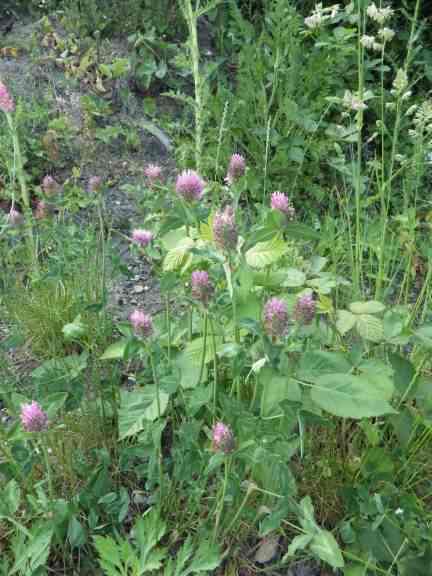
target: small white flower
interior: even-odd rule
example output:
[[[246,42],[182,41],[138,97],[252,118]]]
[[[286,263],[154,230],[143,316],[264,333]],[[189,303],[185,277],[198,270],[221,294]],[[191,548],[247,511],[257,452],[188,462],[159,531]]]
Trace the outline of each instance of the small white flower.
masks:
[[[393,38],[395,36],[395,32],[391,29],[387,27],[383,27],[385,28],[380,29],[378,33],[378,34],[384,41],[385,42],[390,42]]]
[[[395,514],[399,516],[399,515],[403,515],[404,511],[402,510],[404,509],[398,508],[395,510]]]
[[[362,99],[357,96],[353,94],[348,90],[344,93],[343,103],[345,107],[354,111],[361,111],[367,109],[367,105]]]
[[[360,40],[361,45],[368,49],[372,49],[374,45],[375,41],[375,36],[363,35]]]

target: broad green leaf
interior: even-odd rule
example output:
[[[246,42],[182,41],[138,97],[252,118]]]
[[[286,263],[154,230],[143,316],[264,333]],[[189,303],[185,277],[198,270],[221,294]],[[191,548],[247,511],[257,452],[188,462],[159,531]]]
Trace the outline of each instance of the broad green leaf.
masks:
[[[289,237],[301,240],[320,240],[320,235],[317,231],[310,227],[302,223],[298,222],[291,222],[284,225],[284,231]]]
[[[432,325],[426,325],[421,327],[414,332],[414,334],[417,340],[419,340],[421,344],[427,348],[432,348]]]
[[[268,241],[258,243],[247,251],[245,255],[246,261],[248,265],[254,268],[261,269],[274,263],[277,261],[286,253],[287,247],[283,239],[282,235],[278,235]]]
[[[356,318],[356,328],[360,336],[366,340],[377,343],[383,339],[384,334],[383,321],[379,318],[376,317],[369,314],[359,314]]]
[[[200,374],[201,368],[199,363],[190,361],[190,357],[186,354],[183,351],[176,359],[175,363],[180,370],[181,377],[180,384],[183,389],[189,389],[194,388],[198,385],[199,381]],[[204,365],[203,373],[202,378],[202,382],[205,382],[207,379],[207,367]]]
[[[176,246],[175,248],[169,250],[164,259],[163,264],[163,271],[165,272],[175,270],[181,268],[185,269],[189,266],[192,259],[192,255],[190,254],[190,250],[194,247],[195,243],[191,238],[187,237],[181,240]]]
[[[353,328],[356,322],[356,316],[350,312],[345,310],[338,310],[336,314],[336,327],[340,334],[343,336]]]
[[[110,345],[105,351],[99,359],[103,360],[123,359],[124,355],[128,340],[124,339]]]
[[[309,545],[313,538],[313,534],[302,534],[294,537],[289,546],[286,554],[283,559],[283,562],[286,562],[290,558],[294,556],[298,550],[303,550]]]
[[[129,392],[121,389],[120,396],[120,406],[118,414],[119,440],[135,435],[144,429],[149,421],[155,421],[158,417],[158,408],[156,394],[156,387],[153,385],[147,385],[144,390],[136,390]],[[160,405],[161,415],[163,415],[168,405],[169,395],[164,392],[160,391]]]
[[[259,373],[259,378],[262,388],[262,408],[265,415],[273,414],[283,400],[288,400],[292,402],[301,402],[301,391],[298,383],[286,376],[282,376],[270,367],[264,367]]]
[[[342,352],[330,352],[322,350],[314,350],[304,353],[301,357],[297,372],[297,377],[309,381],[313,381],[317,378],[325,374],[344,373],[348,373],[352,367]]]
[[[311,397],[314,402],[323,409],[336,416],[358,419],[379,416],[396,412],[385,398],[383,398],[382,391],[377,389],[373,381],[365,377],[348,374],[328,374],[320,377],[315,380],[316,385],[311,389]]]
[[[282,286],[287,287],[299,287],[303,286],[306,280],[306,274],[300,270],[293,268],[288,268],[286,271],[285,277],[282,283]]]
[[[334,568],[340,568],[344,567],[344,562],[342,554],[338,544],[333,535],[329,531],[321,530],[316,534],[315,534],[310,545],[310,549],[318,558],[327,563]]]
[[[168,251],[175,249],[179,244],[181,242],[188,237],[187,234],[186,229],[183,225],[182,227],[171,230],[162,236],[160,240],[165,250]]]
[[[196,365],[200,365],[203,350],[204,342],[204,337],[199,337],[189,342],[188,342],[183,352],[185,358],[190,362]],[[214,355],[213,350],[212,338],[209,333],[206,340],[205,361],[203,362],[207,363],[213,360]],[[221,347],[223,340],[221,336],[215,335],[216,354]]]
[[[366,377],[378,394],[383,398],[390,401],[394,393],[394,385],[393,370],[391,366],[376,358],[371,358],[361,363],[358,367],[359,371],[362,373],[362,377]]]
[[[349,305],[350,311],[355,314],[375,314],[383,312],[386,308],[385,305],[378,301],[372,301],[360,302],[354,302]]]

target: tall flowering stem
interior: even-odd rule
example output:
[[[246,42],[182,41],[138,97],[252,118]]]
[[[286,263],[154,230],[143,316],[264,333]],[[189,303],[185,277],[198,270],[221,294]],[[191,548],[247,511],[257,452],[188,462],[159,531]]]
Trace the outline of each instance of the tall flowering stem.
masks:
[[[202,160],[202,146],[203,124],[203,80],[200,73],[200,52],[199,48],[197,26],[198,18],[202,15],[203,11],[199,9],[200,0],[198,0],[195,11],[192,5],[192,0],[180,0],[180,5],[188,28],[189,38],[189,48],[192,64],[192,72],[194,81],[195,101],[195,163],[198,171],[200,171]]]
[[[28,245],[34,264],[36,264],[36,253],[31,216],[30,198],[26,181],[20,144],[17,130],[13,118],[13,113],[15,109],[15,105],[5,85],[0,81],[0,109],[5,115],[12,140],[13,145],[15,173],[19,183],[20,188],[21,198],[27,231],[27,237]]]

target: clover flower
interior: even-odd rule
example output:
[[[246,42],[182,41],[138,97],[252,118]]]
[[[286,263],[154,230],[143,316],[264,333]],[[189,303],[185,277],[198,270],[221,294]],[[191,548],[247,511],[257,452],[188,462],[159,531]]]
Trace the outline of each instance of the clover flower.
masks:
[[[359,97],[355,95],[348,90],[346,90],[344,94],[343,103],[345,107],[354,111],[361,111],[367,109],[367,104]]]
[[[137,309],[132,312],[129,317],[129,320],[132,325],[134,329],[136,334],[141,336],[148,337],[152,334],[153,330],[153,326],[152,317],[148,314],[142,311]]]
[[[91,193],[96,193],[100,191],[102,184],[102,178],[99,176],[93,176],[89,178],[88,187],[88,192]]]
[[[287,330],[288,324],[288,315],[286,302],[273,296],[264,306],[263,319],[265,328],[268,335],[273,338],[284,336]]]
[[[287,215],[289,219],[293,219],[295,215],[295,210],[291,202],[287,196],[283,193],[279,192],[274,192],[271,196],[271,209],[281,212],[286,215]]]
[[[21,226],[24,222],[24,218],[22,213],[12,208],[9,213],[7,219],[11,226],[16,227],[17,227]]]
[[[235,447],[235,441],[233,433],[229,426],[221,422],[217,422],[212,429],[212,446],[214,451],[219,452],[223,452],[227,454],[233,451]]]
[[[42,431],[46,429],[48,425],[48,418],[47,414],[43,411],[40,405],[35,401],[34,401],[29,404],[23,404],[21,407],[21,412],[20,417],[22,425],[25,431],[30,432],[38,432]]]
[[[133,242],[134,242],[139,245],[144,247],[150,244],[153,239],[153,233],[150,231],[143,229],[136,229],[132,231],[132,236]]]
[[[227,206],[223,211],[216,212],[213,221],[213,234],[215,242],[222,250],[230,250],[235,249],[237,245],[238,235],[233,208],[231,206]]]
[[[148,164],[144,170],[144,173],[150,183],[150,185],[154,184],[155,182],[161,179],[162,172],[162,168],[160,166],[153,164]]]
[[[14,111],[15,105],[13,100],[6,86],[0,81],[0,109],[5,113],[9,113]]]
[[[36,205],[36,209],[34,213],[34,217],[39,220],[45,219],[48,216],[49,212],[49,207],[46,202],[42,200],[38,200]]]
[[[229,164],[228,169],[227,175],[225,179],[228,184],[232,184],[237,179],[244,175],[246,166],[245,158],[241,155],[236,153],[231,156]]]
[[[186,170],[179,174],[176,181],[176,191],[186,202],[196,201],[201,199],[205,185],[204,181],[198,174],[198,173],[192,170]]]
[[[316,306],[315,302],[313,298],[312,294],[304,294],[298,298],[294,310],[294,316],[297,321],[304,324],[310,324],[315,316]]]
[[[382,25],[392,16],[394,12],[391,7],[378,8],[374,2],[368,6],[367,10],[367,14],[369,17],[380,25]]]
[[[381,39],[382,38],[384,42],[389,42],[394,38],[395,34],[394,30],[391,29],[387,27],[383,27],[385,28],[380,29],[378,33]]]
[[[193,298],[201,302],[206,307],[213,292],[213,288],[211,284],[209,279],[209,275],[207,271],[195,270],[197,271],[192,272],[191,279],[192,290],[191,291]]]
[[[56,180],[51,176],[47,175],[43,178],[42,183],[42,188],[45,195],[49,197],[54,196],[60,191],[60,186]]]

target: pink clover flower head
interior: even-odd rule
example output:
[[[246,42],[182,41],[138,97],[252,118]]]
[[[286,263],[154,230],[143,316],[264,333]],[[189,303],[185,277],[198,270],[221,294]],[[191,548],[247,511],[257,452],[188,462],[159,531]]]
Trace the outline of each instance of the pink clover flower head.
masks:
[[[132,238],[135,243],[139,245],[144,247],[149,245],[153,239],[153,234],[151,231],[143,229],[135,229],[132,233]]]
[[[100,191],[102,184],[102,178],[99,176],[91,176],[88,183],[88,192],[92,193],[96,193]]]
[[[21,407],[21,412],[20,416],[22,425],[26,432],[39,432],[45,430],[48,426],[48,418],[47,414],[43,411],[41,407],[36,401],[33,401],[29,404],[23,404]]]
[[[288,326],[288,317],[287,306],[284,300],[274,297],[267,301],[264,307],[263,319],[265,328],[268,335],[273,338],[285,336]]]
[[[233,433],[229,426],[221,422],[216,422],[212,429],[212,446],[214,451],[218,452],[231,453],[235,448],[235,441]]]
[[[198,173],[192,170],[186,170],[179,174],[176,181],[176,192],[186,201],[190,202],[199,200],[202,197],[205,184],[204,180],[198,175]]]
[[[21,226],[24,222],[24,218],[22,213],[12,208],[9,213],[8,216],[8,221],[12,227],[17,227]]]
[[[129,319],[137,335],[138,334],[147,337],[151,335],[153,331],[152,317],[141,310],[137,309],[130,314]]]
[[[49,207],[45,201],[39,200],[36,205],[36,209],[34,213],[35,218],[40,220],[44,219],[48,216],[49,212]]]
[[[42,184],[42,188],[46,196],[51,197],[51,196],[55,196],[60,190],[60,186],[57,182],[52,176],[48,175],[46,175],[43,179]]]
[[[229,164],[228,169],[227,175],[225,179],[228,184],[232,184],[237,179],[244,175],[246,166],[246,162],[244,157],[241,155],[236,153],[231,156]]]
[[[238,239],[238,234],[235,219],[234,211],[231,206],[227,206],[223,211],[216,212],[213,221],[213,236],[216,244],[223,250],[231,250],[236,248]]]
[[[145,176],[146,176],[150,183],[150,185],[154,184],[155,182],[161,179],[162,173],[162,169],[160,166],[153,164],[148,164],[145,169],[144,172]]]
[[[197,271],[192,272],[191,278],[192,292],[192,297],[201,302],[206,306],[213,292],[213,288],[210,282],[209,276],[207,271],[195,270]]]
[[[313,298],[313,294],[308,293],[303,295],[298,298],[294,310],[294,316],[297,321],[306,324],[310,324],[315,316],[316,308],[316,304]]]
[[[294,218],[295,210],[291,202],[286,194],[279,192],[274,192],[271,196],[271,209],[281,212],[286,215],[290,219]]]
[[[9,113],[15,111],[15,105],[6,86],[0,81],[0,109],[5,113]]]

